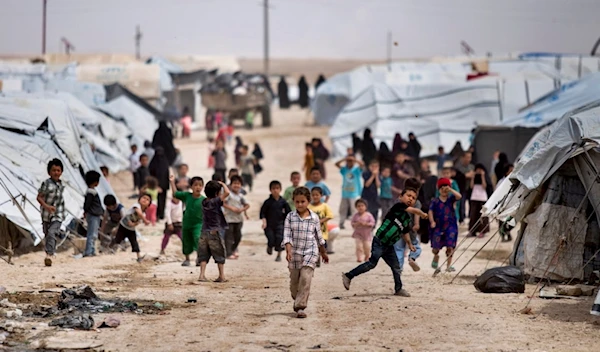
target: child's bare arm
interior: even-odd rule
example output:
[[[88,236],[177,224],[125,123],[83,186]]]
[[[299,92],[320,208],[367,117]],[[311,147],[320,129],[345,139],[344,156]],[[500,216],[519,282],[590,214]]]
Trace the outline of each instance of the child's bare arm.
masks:
[[[455,190],[451,188],[449,189],[450,193],[452,193],[456,199],[456,200],[460,200],[462,197],[462,195],[458,192]]]
[[[160,187],[158,187],[158,193],[163,193],[163,189]]]
[[[408,246],[411,252],[416,252],[416,249],[412,243],[412,241],[409,234],[407,233],[403,235],[403,238],[405,242]]]
[[[435,228],[436,226],[435,220],[434,219],[434,215],[432,210],[429,210],[429,216],[430,224],[431,228]]]
[[[419,217],[427,219],[428,215],[419,209],[412,207],[408,207],[406,210],[408,213],[419,216]]]
[[[173,197],[175,198],[175,194],[177,190],[177,188],[175,182],[175,177],[174,175],[170,175],[169,179],[170,183],[170,187],[172,192]]]
[[[223,201],[230,195],[230,191],[226,184],[223,182],[219,181],[219,184],[223,187],[223,191],[220,195],[221,200]]]
[[[136,213],[143,221],[145,225],[148,225],[150,222],[146,219],[145,215],[140,208],[134,208],[136,209]],[[138,224],[134,224],[133,226],[137,225]]]

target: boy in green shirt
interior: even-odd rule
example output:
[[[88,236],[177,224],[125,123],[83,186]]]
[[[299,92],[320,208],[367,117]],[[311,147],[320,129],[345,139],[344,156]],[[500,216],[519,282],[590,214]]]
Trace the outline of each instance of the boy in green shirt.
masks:
[[[293,194],[294,190],[298,187],[300,183],[301,177],[300,173],[296,171],[295,171],[291,173],[290,180],[292,182],[292,186],[287,187],[284,193],[283,197],[291,208],[291,212],[295,210],[295,206],[293,198]]]
[[[205,183],[201,177],[194,177],[190,180],[190,184],[192,192],[182,191],[177,191],[174,175],[170,175],[170,181],[173,197],[182,201],[185,207],[185,211],[183,216],[182,233],[182,248],[185,259],[181,266],[190,266],[190,259],[189,257],[192,252],[197,251],[203,223],[203,214],[202,201],[206,198],[201,194]]]

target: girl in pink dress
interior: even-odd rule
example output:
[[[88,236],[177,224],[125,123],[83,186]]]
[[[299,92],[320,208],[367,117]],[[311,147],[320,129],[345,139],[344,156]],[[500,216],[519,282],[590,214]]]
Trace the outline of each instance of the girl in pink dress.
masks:
[[[357,211],[353,216],[351,220],[352,227],[354,228],[354,232],[352,236],[355,240],[356,246],[356,250],[357,262],[363,262],[369,260],[371,249],[371,243],[373,239],[373,231],[375,224],[375,220],[372,214],[367,211],[368,205],[366,200],[362,199],[358,199],[355,203],[355,207]]]

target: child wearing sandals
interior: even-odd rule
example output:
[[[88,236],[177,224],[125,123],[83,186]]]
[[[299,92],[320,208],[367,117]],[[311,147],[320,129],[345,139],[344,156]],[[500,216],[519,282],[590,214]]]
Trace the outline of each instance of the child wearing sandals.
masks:
[[[455,202],[461,199],[460,193],[451,188],[451,180],[447,178],[440,178],[437,183],[437,187],[439,191],[439,196],[431,201],[429,212],[429,217],[431,230],[430,234],[432,250],[434,255],[431,268],[438,269],[439,253],[442,248],[446,246],[447,264],[447,272],[455,271],[451,264],[454,250],[456,246],[458,234],[458,225],[454,206]]]
[[[325,263],[330,262],[325,247],[325,242],[322,236],[319,217],[313,212],[308,207],[311,194],[308,188],[304,187],[298,187],[293,193],[293,197],[296,210],[287,214],[284,224],[284,238],[282,244],[286,251],[286,258],[290,274],[290,287],[291,295],[294,300],[294,310],[297,314],[297,318],[306,318],[306,314],[304,310],[307,306],[311,283],[316,264],[320,255]]]
[[[355,203],[355,207],[357,211],[353,216],[351,220],[351,224],[354,229],[354,232],[352,236],[355,240],[357,262],[361,263],[365,261],[369,260],[371,252],[371,244],[373,237],[373,231],[376,221],[372,213],[368,212],[368,202],[363,199],[358,199]]]
[[[224,267],[226,255],[225,244],[225,232],[228,227],[222,209],[224,200],[231,194],[226,184],[220,181],[209,181],[205,188],[206,198],[202,200],[203,216],[202,232],[200,238],[198,246],[198,258],[201,270],[200,274],[199,281],[207,281],[205,274],[208,261],[212,257],[217,264],[219,273],[219,278],[214,282],[226,282],[224,274]]]

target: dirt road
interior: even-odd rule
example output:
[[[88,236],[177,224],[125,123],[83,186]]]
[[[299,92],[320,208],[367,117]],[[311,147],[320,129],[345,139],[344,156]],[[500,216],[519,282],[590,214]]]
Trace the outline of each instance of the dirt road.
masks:
[[[285,262],[277,263],[265,251],[266,240],[260,229],[258,210],[262,201],[268,197],[268,182],[276,178],[287,186],[291,170],[300,170],[306,141],[315,136],[326,137],[327,129],[306,126],[306,112],[274,110],[274,127],[239,132],[247,145],[259,141],[265,155],[264,170],[255,181],[255,191],[248,196],[251,203],[250,220],[244,225],[240,259],[226,263],[227,283],[198,283],[198,268],[181,268],[180,241],[172,240],[165,258],[155,262],[151,257],[158,255],[162,228],[142,228],[146,239],[141,243],[142,251],[148,253],[149,258],[141,264],[135,263],[133,254],[124,252],[92,258],[74,259],[70,250],[59,255],[53,267],[43,268],[43,254],[35,253],[17,258],[14,267],[0,263],[0,285],[10,291],[38,291],[44,288],[57,289],[57,285],[72,286],[89,284],[102,296],[161,302],[170,308],[162,314],[110,314],[122,320],[119,328],[94,331],[62,331],[53,329],[27,332],[29,343],[46,339],[73,342],[95,342],[99,350],[116,351],[298,351],[307,350],[342,351],[600,351],[600,320],[589,315],[592,299],[551,301],[534,298],[531,304],[533,315],[522,315],[517,312],[525,306],[534,287],[528,285],[526,294],[489,295],[476,292],[472,284],[474,277],[488,267],[498,266],[510,252],[512,245],[500,243],[493,254],[494,241],[480,253],[453,284],[448,284],[452,276],[444,274],[432,279],[430,248],[426,245],[419,261],[423,269],[415,273],[408,266],[403,275],[404,286],[413,296],[409,298],[394,297],[391,273],[383,262],[373,271],[354,280],[350,292],[343,288],[339,274],[355,267],[354,245],[350,230],[343,230],[330,263],[316,270],[306,320],[294,318],[288,286],[288,273]],[[208,149],[203,132],[195,132],[191,140],[176,141],[193,174],[209,179],[212,172],[206,169]],[[336,214],[341,190],[341,178],[335,171],[331,160],[327,182],[334,193],[330,202]],[[122,199],[130,192],[129,175],[115,175],[111,180]],[[486,240],[478,239],[455,265],[459,270]],[[217,278],[216,265],[210,263],[208,269],[209,278]],[[186,304],[188,298],[197,298],[197,303]],[[105,316],[97,315],[95,320],[102,320]]]

